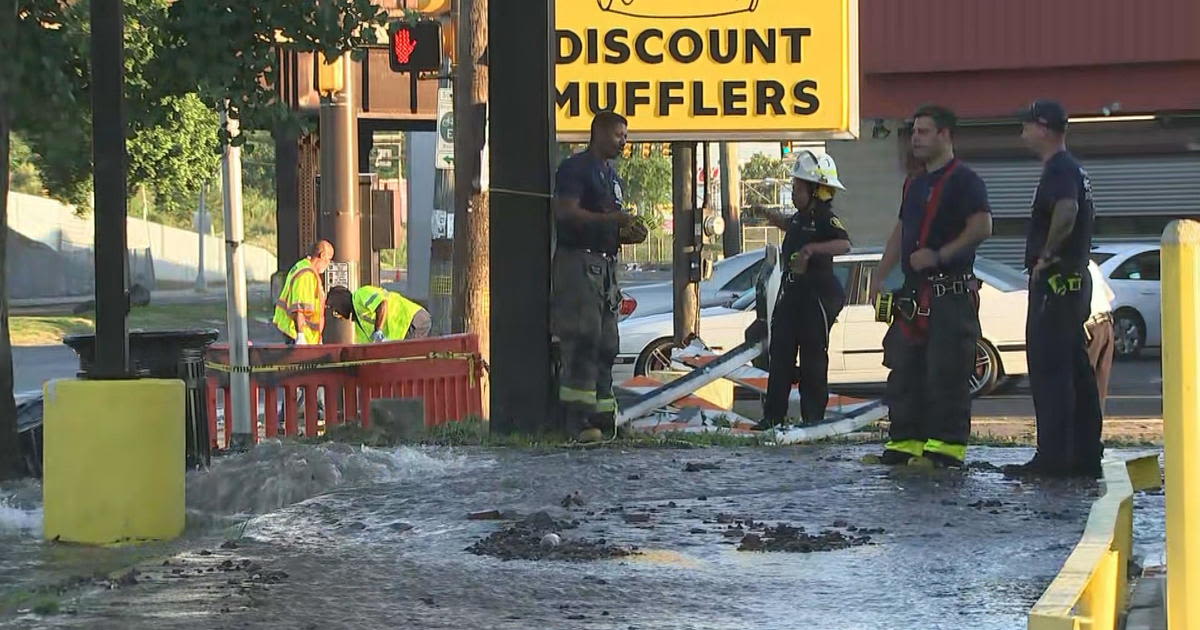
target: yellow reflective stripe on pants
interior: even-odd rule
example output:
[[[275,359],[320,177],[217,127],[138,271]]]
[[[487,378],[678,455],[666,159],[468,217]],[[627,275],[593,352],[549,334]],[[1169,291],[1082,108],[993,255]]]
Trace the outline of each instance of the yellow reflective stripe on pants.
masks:
[[[959,461],[964,461],[967,449],[966,444],[953,444],[934,439],[928,439],[924,445],[925,452],[935,453],[951,457]]]
[[[602,398],[597,400],[596,405],[596,411],[605,413],[617,411],[617,401],[613,398]]]
[[[588,391],[561,386],[559,392],[559,398],[560,402],[581,404],[595,406],[597,403],[597,397],[595,391]]]
[[[885,449],[905,453],[913,456],[920,457],[926,447],[926,442],[919,440],[904,440],[900,441],[890,441],[885,444]]]

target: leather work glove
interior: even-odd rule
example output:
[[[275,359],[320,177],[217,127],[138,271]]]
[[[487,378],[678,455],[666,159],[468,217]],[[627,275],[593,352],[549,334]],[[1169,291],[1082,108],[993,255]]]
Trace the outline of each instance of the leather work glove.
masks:
[[[648,236],[648,229],[644,223],[640,219],[627,226],[619,229],[619,239],[621,244],[639,244],[645,241]]]
[[[374,343],[379,343],[387,341],[387,340],[382,330],[377,330],[372,333],[371,340]]]

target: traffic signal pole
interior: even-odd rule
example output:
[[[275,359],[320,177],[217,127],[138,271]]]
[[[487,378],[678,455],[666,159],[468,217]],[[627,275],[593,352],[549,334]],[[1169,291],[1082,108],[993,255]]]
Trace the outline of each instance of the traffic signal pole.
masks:
[[[360,254],[360,218],[357,201],[358,184],[357,169],[357,119],[353,94],[356,74],[345,67],[342,89],[322,97],[320,112],[320,132],[321,136],[320,157],[321,187],[320,210],[323,226],[328,229],[329,239],[334,247],[334,263],[349,264],[349,290],[357,288]],[[335,344],[347,344],[353,341],[352,324],[346,320],[327,318],[323,342]],[[338,63],[349,64],[348,55],[343,55]]]

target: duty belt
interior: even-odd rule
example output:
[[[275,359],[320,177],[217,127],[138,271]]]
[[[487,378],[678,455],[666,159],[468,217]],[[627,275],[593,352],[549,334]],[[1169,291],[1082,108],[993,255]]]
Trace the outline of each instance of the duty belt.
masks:
[[[583,248],[576,248],[577,251],[599,256],[611,262],[616,261],[616,254],[593,249]]]
[[[962,294],[967,293],[977,288],[974,284],[977,279],[973,273],[954,275],[940,274],[929,277],[929,281],[932,287],[934,297],[940,297],[950,294]]]

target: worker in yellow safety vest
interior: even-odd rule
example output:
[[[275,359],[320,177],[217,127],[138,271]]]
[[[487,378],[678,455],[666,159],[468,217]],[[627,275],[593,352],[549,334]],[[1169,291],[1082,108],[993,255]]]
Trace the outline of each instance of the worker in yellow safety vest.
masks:
[[[273,323],[280,330],[288,344],[303,345],[320,344],[323,332],[325,300],[321,277],[327,269],[333,257],[334,249],[331,243],[322,239],[313,245],[308,256],[297,262],[288,273],[275,306]]]
[[[337,286],[330,289],[327,302],[333,316],[342,319],[352,320],[355,325],[355,343],[364,344],[428,337],[432,323],[430,313],[419,304],[404,297],[400,293],[369,285],[365,285],[352,292],[344,286]]]

